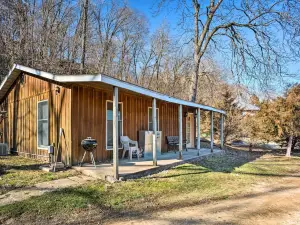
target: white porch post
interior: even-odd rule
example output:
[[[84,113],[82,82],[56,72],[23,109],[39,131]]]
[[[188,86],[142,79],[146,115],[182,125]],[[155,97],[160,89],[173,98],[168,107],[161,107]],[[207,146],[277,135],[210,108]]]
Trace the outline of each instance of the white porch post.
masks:
[[[182,123],[182,105],[179,105],[178,108],[178,117],[179,127],[178,125],[179,129],[179,159],[182,159],[182,148],[183,144]]]
[[[200,108],[198,108],[197,111],[197,135],[198,133],[197,138],[197,143],[198,157],[200,154],[200,147],[201,149],[200,144],[200,140],[201,134],[200,136],[201,132],[200,134],[201,131],[200,122],[201,117],[200,112]]]
[[[118,87],[113,87],[113,174],[115,179],[119,179],[119,173],[118,166],[119,162],[118,153],[118,141],[119,143],[118,136]]]
[[[213,148],[214,138],[214,129],[213,131],[214,127],[214,119],[213,118],[214,114],[212,110],[211,113],[211,126],[210,130],[211,140],[210,146],[211,148],[211,152],[213,152]]]
[[[153,134],[153,146],[152,144],[153,150],[153,165],[156,166],[157,166],[157,158],[156,151],[157,145],[156,141],[157,142],[156,138],[157,128],[157,122],[156,107],[157,109],[156,104],[156,100],[157,99],[153,98],[152,105],[152,118]]]
[[[224,147],[224,116],[225,115],[221,114],[220,125],[220,141],[221,149],[225,148]]]

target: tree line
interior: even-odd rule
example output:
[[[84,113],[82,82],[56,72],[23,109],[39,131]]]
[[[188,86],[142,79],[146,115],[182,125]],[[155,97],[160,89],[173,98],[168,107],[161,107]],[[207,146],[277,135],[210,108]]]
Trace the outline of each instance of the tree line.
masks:
[[[128,2],[120,0],[103,1],[97,0],[0,0],[0,74],[6,75],[13,62],[58,74],[103,73],[172,96],[225,109],[227,114],[225,134],[228,140],[240,132],[241,109],[236,102],[239,92],[247,90],[242,83],[257,84],[262,91],[267,90],[274,80],[290,75],[286,62],[299,61],[299,28],[300,0],[279,0],[273,1],[251,0],[210,0],[205,2],[198,0],[158,0],[153,6],[153,14],[167,13],[174,10],[178,16],[177,26],[181,37],[174,36],[167,21],[162,23],[155,31],[149,33],[149,20],[143,13],[131,8]],[[277,124],[272,123],[280,134],[288,133]],[[268,119],[262,121],[263,126],[271,126]],[[217,58],[222,58],[227,66],[222,65]],[[266,106],[264,102],[260,106],[262,112]]]
[[[0,0],[0,46],[1,50],[0,59],[0,74],[6,74],[13,63],[18,63],[60,74],[97,73],[103,73],[159,91],[196,102],[205,102],[207,92],[213,97],[213,85],[233,80],[240,82],[246,79],[259,84],[263,88],[267,88],[273,80],[288,73],[285,66],[287,60],[295,60],[299,54],[299,20],[300,4],[299,0],[278,0],[274,1],[248,0],[237,1],[227,0],[212,0],[205,2],[197,0],[162,0],[153,5],[153,13],[168,13],[171,9],[178,14],[177,26],[181,34],[181,38],[171,35],[168,21],[164,23],[153,32],[149,33],[149,21],[143,13],[133,9],[126,1],[118,0],[105,1],[98,0]],[[225,69],[215,58],[219,55],[227,59],[230,66]]]
[[[117,0],[108,1],[96,0],[0,0],[0,74],[6,75],[13,63],[17,63],[58,74],[64,74],[101,73],[141,85],[160,92],[188,100],[191,94],[190,87],[194,79],[191,72],[193,65],[193,55],[189,48],[184,49],[170,33],[170,29],[167,23],[164,23],[153,32],[149,34],[149,23],[145,15],[129,7],[126,2]],[[207,60],[207,69],[210,73],[210,79],[202,79],[201,87],[212,86],[217,82],[221,81],[220,74],[220,69],[214,61]],[[203,91],[203,101],[208,98],[209,93],[213,91],[214,87]]]

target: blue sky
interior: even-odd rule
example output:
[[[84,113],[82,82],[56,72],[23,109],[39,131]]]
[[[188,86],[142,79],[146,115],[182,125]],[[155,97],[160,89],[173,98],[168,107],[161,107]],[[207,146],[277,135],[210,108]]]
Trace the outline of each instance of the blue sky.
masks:
[[[168,11],[167,13],[166,9],[157,15],[155,15],[155,8],[156,10],[155,4],[160,0],[128,0],[130,6],[138,11],[139,11],[146,15],[147,20],[148,18],[149,24],[149,28],[150,32],[152,32],[156,29],[160,27],[160,25],[164,22],[168,22],[171,28],[175,29],[176,28],[176,24],[178,17],[177,13],[174,11]]]
[[[162,23],[168,23],[172,35],[176,35],[179,34],[179,29],[177,28],[177,24],[179,19],[179,15],[177,11],[175,9],[163,10],[162,12],[155,16],[154,13],[156,8],[155,5],[159,0],[128,0],[128,2],[130,6],[138,11],[142,12],[146,17],[149,23],[149,29],[150,33],[151,33],[161,26]],[[288,68],[290,73],[300,74],[300,62],[293,62],[288,64]],[[300,76],[292,78],[292,77],[283,79],[285,82],[292,83],[300,82]],[[280,93],[283,87],[279,83],[278,86],[278,90]]]
[[[150,27],[150,32],[153,32],[160,24],[162,20],[166,19],[163,15],[155,16],[153,16],[152,10],[155,3],[155,1],[151,0],[129,0],[129,5],[133,8],[145,14],[149,22]]]

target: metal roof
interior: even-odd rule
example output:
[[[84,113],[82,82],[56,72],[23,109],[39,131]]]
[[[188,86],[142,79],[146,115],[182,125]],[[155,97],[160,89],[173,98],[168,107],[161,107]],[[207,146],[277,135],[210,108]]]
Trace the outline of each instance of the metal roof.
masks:
[[[51,80],[62,83],[72,83],[97,82],[101,82],[110,85],[138,93],[147,96],[155,98],[160,100],[192,107],[198,108],[209,111],[217,112],[226,115],[225,111],[208,106],[188,101],[183,100],[176,98],[160,93],[147,89],[143,87],[120,80],[106,75],[101,74],[93,75],[56,75],[17,64],[15,64],[3,81],[0,86],[0,101],[3,101],[3,99],[6,95],[12,85],[19,75],[24,72],[43,78]]]

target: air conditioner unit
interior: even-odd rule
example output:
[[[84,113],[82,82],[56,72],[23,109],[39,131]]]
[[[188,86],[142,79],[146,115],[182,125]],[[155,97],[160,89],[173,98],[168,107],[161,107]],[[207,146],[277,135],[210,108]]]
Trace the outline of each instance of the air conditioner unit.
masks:
[[[143,149],[144,151],[144,158],[151,158],[152,160],[153,154],[152,144],[153,142],[153,131],[139,131],[139,147]],[[157,131],[156,136],[156,151],[157,156],[161,154],[162,137],[162,133],[161,131]]]
[[[1,156],[5,156],[8,155],[8,145],[5,143],[0,143],[0,154]]]

